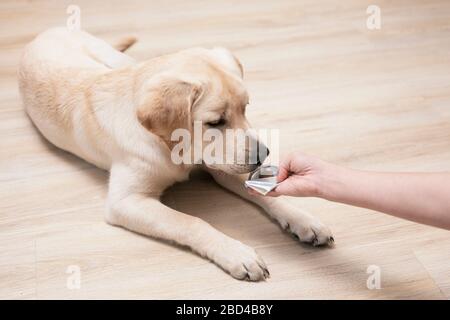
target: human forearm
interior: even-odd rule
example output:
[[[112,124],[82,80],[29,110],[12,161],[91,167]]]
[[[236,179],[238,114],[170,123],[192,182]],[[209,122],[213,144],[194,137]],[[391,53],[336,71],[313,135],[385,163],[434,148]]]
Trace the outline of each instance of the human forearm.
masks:
[[[352,170],[330,165],[329,169],[325,171],[323,177],[320,181],[319,196],[329,200],[371,209],[390,214],[398,217],[444,228],[450,229],[450,173],[381,173]]]

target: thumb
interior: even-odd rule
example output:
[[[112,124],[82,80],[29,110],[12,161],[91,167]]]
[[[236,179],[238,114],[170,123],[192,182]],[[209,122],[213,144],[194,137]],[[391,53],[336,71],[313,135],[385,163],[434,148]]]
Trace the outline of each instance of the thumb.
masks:
[[[308,187],[302,179],[294,178],[296,177],[292,176],[287,179],[281,182],[273,191],[268,194],[270,196],[278,196],[282,195],[291,196],[295,196],[299,197],[304,196],[309,196]]]
[[[275,189],[268,193],[267,196],[277,197],[283,195],[290,195],[290,189],[287,185],[289,184],[287,180],[285,180],[278,184],[278,185]]]

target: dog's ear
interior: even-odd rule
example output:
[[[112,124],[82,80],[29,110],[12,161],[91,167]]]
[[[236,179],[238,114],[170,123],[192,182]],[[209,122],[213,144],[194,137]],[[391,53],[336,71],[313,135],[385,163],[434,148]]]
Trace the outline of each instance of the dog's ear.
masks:
[[[222,65],[226,67],[228,70],[242,78],[243,78],[244,73],[242,64],[240,62],[235,55],[232,54],[231,51],[225,48],[219,47],[215,47],[212,51],[216,60],[217,61]]]
[[[202,93],[201,85],[172,77],[161,77],[150,82],[146,88],[141,91],[142,97],[140,102],[138,102],[137,113],[138,120],[146,129],[162,138],[170,147],[171,143],[171,134],[175,129],[180,128],[191,130],[192,124],[192,120],[191,116],[193,107],[199,99]]]

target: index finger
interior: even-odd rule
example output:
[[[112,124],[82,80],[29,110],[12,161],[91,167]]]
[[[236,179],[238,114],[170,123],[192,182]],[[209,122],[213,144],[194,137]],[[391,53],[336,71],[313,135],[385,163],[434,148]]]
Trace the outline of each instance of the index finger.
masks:
[[[282,160],[279,167],[279,171],[277,177],[277,182],[279,183],[283,181],[289,177],[290,172],[291,162],[292,157],[293,156],[289,155]]]

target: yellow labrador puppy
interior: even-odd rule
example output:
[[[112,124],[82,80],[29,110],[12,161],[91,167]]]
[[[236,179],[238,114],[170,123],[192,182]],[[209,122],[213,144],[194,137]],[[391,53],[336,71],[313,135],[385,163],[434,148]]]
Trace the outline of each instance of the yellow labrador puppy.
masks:
[[[18,73],[20,90],[26,111],[41,133],[53,144],[76,155],[101,168],[110,171],[106,221],[139,233],[175,242],[189,247],[200,255],[208,258],[236,278],[256,281],[265,279],[269,274],[266,266],[254,249],[220,232],[202,220],[167,207],[160,202],[160,196],[165,189],[176,182],[187,179],[195,164],[175,164],[171,159],[172,142],[171,134],[177,127],[192,131],[194,121],[202,121],[204,128],[214,127],[220,130],[250,128],[244,113],[249,99],[242,80],[243,72],[241,64],[228,50],[221,48],[210,49],[194,48],[136,63],[133,59],[121,52],[133,43],[134,39],[126,39],[115,48],[85,32],[56,28],[42,33],[26,47]],[[332,242],[331,232],[318,219],[279,198],[248,196],[241,175],[253,171],[265,159],[258,159],[258,164],[243,164],[203,165],[219,184],[264,208],[267,213],[302,241],[320,245]],[[255,153],[250,147],[244,153]]]

